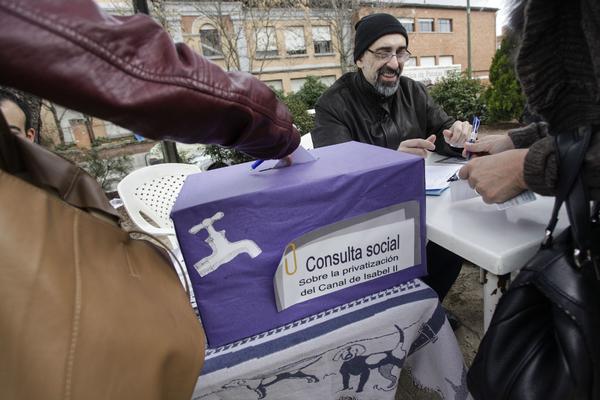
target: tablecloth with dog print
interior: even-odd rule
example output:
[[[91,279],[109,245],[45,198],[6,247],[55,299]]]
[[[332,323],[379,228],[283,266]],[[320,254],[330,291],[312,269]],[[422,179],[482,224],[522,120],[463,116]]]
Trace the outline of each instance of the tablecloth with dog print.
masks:
[[[437,393],[440,399],[470,399],[466,383],[466,367],[454,334],[434,292],[418,279],[326,311],[267,332],[221,347],[207,350],[205,366],[195,388],[193,400],[229,399],[234,400],[262,399],[377,400],[394,399],[401,370],[406,369],[416,386],[423,390]]]

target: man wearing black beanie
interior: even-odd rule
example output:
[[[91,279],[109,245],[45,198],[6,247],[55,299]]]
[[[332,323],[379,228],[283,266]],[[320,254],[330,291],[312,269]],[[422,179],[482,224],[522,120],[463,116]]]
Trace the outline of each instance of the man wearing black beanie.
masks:
[[[471,127],[467,122],[456,121],[445,113],[431,98],[424,85],[409,78],[401,76],[404,64],[411,57],[408,48],[409,38],[405,29],[396,17],[381,12],[363,17],[355,26],[354,60],[359,71],[344,74],[317,101],[315,127],[311,133],[315,148],[348,141],[358,141],[414,154],[424,158],[433,150],[442,154],[460,156],[463,145],[468,137]],[[458,275],[463,259],[430,241],[427,246],[428,276],[425,280],[437,293],[442,301]]]

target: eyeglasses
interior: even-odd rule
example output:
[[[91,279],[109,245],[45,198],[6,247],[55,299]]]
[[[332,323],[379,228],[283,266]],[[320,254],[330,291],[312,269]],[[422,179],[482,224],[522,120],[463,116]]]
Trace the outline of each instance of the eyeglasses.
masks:
[[[398,52],[382,51],[381,50],[373,51],[367,48],[367,51],[373,54],[376,58],[380,60],[385,61],[385,63],[389,62],[394,56],[396,57],[398,62],[401,63],[408,61],[411,55],[410,51],[404,48],[397,51]]]

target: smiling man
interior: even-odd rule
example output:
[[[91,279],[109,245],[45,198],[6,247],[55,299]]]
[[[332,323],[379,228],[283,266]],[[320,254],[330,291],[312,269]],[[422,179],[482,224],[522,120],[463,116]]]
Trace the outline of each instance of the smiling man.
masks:
[[[445,113],[430,97],[424,85],[401,75],[405,63],[410,57],[408,46],[408,34],[396,17],[384,13],[376,13],[364,17],[356,24],[354,59],[359,71],[347,73],[335,82],[321,97],[316,106],[316,124],[311,134],[315,146],[319,147],[354,140],[427,157],[427,150],[444,154],[460,156],[460,150],[467,139],[471,128],[468,122],[456,121]]]
[[[407,32],[398,19],[388,14],[379,13],[366,16],[356,24],[354,56],[358,71],[345,74],[332,85],[319,99],[316,106],[316,125],[311,133],[315,148],[353,140],[409,153],[425,158],[430,150],[443,154],[460,156],[460,151],[470,132],[471,126],[466,122],[456,121],[445,113],[431,98],[424,85],[402,75],[404,64],[410,57]],[[429,276],[425,280],[443,299],[460,272],[463,259],[430,241],[427,246],[427,264]]]

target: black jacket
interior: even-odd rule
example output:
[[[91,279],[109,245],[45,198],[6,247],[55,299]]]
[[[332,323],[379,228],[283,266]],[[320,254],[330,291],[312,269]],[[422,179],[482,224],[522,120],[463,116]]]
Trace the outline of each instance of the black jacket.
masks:
[[[339,79],[321,96],[316,105],[316,124],[311,134],[315,148],[353,140],[396,150],[403,140],[415,138],[426,138],[431,134],[436,134],[436,152],[443,154],[459,155],[462,149],[453,149],[445,143],[442,132],[453,124],[455,120],[447,115],[431,98],[424,85],[409,78],[401,76],[399,89],[395,95],[385,98],[376,92],[372,85],[367,82],[360,71],[345,74]]]

